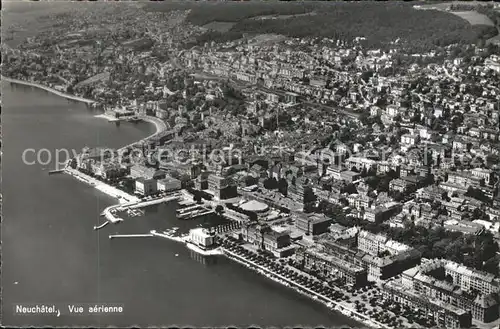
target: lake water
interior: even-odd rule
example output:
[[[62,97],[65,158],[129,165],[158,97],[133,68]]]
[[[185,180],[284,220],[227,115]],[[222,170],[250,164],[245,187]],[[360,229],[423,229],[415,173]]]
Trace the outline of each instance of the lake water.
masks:
[[[2,324],[6,326],[133,326],[187,325],[198,326],[256,325],[263,326],[322,326],[360,325],[355,322],[318,304],[223,257],[204,258],[175,242],[155,238],[119,239],[109,240],[108,235],[114,233],[146,233],[150,230],[181,226],[185,229],[201,223],[180,221],[175,218],[175,204],[165,204],[148,209],[144,217],[129,218],[121,224],[108,226],[96,232],[92,228],[103,221],[99,216],[103,209],[116,201],[67,175],[47,175],[54,164],[25,165],[21,156],[26,149],[47,149],[51,151],[62,148],[80,150],[85,146],[118,147],[140,139],[152,133],[155,127],[145,123],[123,123],[117,126],[94,116],[100,114],[82,104],[69,101],[31,87],[15,86],[2,82],[3,176],[2,184],[3,202],[2,249]],[[124,313],[108,315],[69,315],[67,305],[84,304],[115,303],[123,305]],[[52,315],[15,315],[14,308],[15,303],[28,304],[39,303],[56,304],[62,313],[60,317]],[[28,156],[28,161],[34,160],[33,154]]]

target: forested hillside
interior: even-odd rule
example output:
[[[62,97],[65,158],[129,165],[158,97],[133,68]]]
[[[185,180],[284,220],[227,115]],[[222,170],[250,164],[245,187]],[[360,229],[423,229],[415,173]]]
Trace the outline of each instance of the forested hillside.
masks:
[[[450,13],[433,10],[417,10],[413,8],[413,3],[399,2],[372,3],[368,2],[302,2],[298,3],[288,2],[228,2],[204,3],[154,3],[147,6],[147,10],[155,10],[192,9],[186,19],[192,24],[203,25],[213,21],[236,23],[227,34],[209,32],[198,40],[203,43],[208,40],[225,41],[237,38],[243,33],[274,33],[294,37],[318,36],[350,40],[356,37],[365,37],[366,46],[387,47],[397,40],[399,46],[415,51],[425,51],[437,46],[443,46],[455,43],[474,43],[481,39],[491,37],[493,27],[479,25],[471,26],[467,21]],[[272,19],[256,19],[258,16],[283,15]],[[316,15],[300,15],[312,12]],[[299,15],[299,16],[286,17],[286,15]]]

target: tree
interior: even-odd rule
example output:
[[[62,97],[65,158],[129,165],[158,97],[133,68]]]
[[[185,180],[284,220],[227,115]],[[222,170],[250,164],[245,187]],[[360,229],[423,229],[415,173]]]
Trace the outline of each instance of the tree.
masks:
[[[315,202],[317,198],[313,191],[311,187],[305,187],[304,189],[304,193],[303,200],[304,204],[311,203]]]
[[[287,179],[281,178],[278,182],[278,188],[279,192],[286,196],[287,196],[287,192],[288,184],[286,180]]]
[[[245,182],[246,186],[250,186],[255,185],[258,183],[258,179],[250,175],[249,175],[245,177]]]
[[[221,205],[217,205],[215,208],[215,212],[220,216],[224,210],[224,207]]]
[[[278,187],[278,183],[276,179],[273,177],[266,179],[263,184],[265,188],[270,190],[275,189]]]
[[[198,191],[196,191],[193,195],[193,201],[197,202],[198,204],[202,203],[202,197],[200,192]]]

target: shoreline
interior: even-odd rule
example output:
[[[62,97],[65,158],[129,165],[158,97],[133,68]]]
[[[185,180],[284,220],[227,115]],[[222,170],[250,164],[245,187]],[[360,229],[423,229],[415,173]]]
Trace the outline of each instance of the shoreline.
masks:
[[[32,82],[16,79],[1,76],[1,80],[4,81],[14,84],[24,85],[41,89],[56,95],[67,99],[70,100],[82,102],[87,104],[91,104],[98,103],[94,100],[93,100],[61,92],[50,87],[40,84],[41,83]]]
[[[61,92],[50,87],[43,85],[39,83],[10,78],[9,77],[1,76],[1,80],[14,84],[16,84],[38,88],[53,94],[60,97],[70,100],[82,102],[88,104],[93,104],[97,103],[97,101],[73,95],[67,93]],[[146,122],[154,124],[156,129],[155,133],[144,138],[136,142],[127,145],[119,149],[125,149],[125,148],[153,137],[167,129],[167,125],[163,121],[155,117],[145,116],[140,118]],[[106,118],[104,113],[95,117]]]
[[[339,302],[332,300],[313,291],[299,284],[249,260],[241,256],[235,254],[221,247],[211,252],[206,252],[188,243],[188,235],[180,236],[175,236],[169,232],[160,232],[152,230],[148,233],[152,236],[166,239],[184,244],[190,250],[204,256],[223,256],[243,265],[251,270],[256,272],[309,298],[314,301],[320,302],[327,307],[369,327],[376,328],[389,328],[389,327],[377,322],[364,314],[361,314],[355,310]],[[102,213],[107,221],[100,226],[104,227],[109,223],[117,223],[123,221],[123,219],[112,214],[110,210],[117,210],[121,207],[139,202],[134,196],[128,195],[124,196],[126,193],[97,180],[74,169],[69,168],[65,168],[64,172],[80,181],[84,182],[94,187],[107,195],[118,199],[120,203],[107,207]],[[94,230],[102,228],[95,226]]]
[[[122,147],[117,150],[120,152],[134,145],[148,140],[154,137],[167,130],[167,126],[165,122],[164,122],[160,119],[156,117],[146,116],[140,116],[139,118],[146,122],[153,124],[154,124],[155,128],[155,132],[152,134],[142,139],[129,144]]]
[[[187,242],[187,237],[177,237],[162,233],[152,230],[149,234],[154,237],[166,238],[172,241],[183,243],[186,248],[204,256],[224,256],[270,279],[287,287],[291,288],[297,292],[323,304],[331,309],[328,305],[332,304],[336,306],[335,311],[340,313],[356,321],[361,322],[368,326],[377,328],[378,324],[373,322],[366,315],[362,315],[347,307],[337,302],[331,300],[325,302],[326,297],[317,298],[312,295],[320,295],[311,291],[306,292],[308,289],[269,270],[222,248],[212,253],[208,252],[203,252],[194,246]],[[115,209],[128,203],[135,203],[139,201],[137,197],[129,195],[126,193],[98,180],[70,168],[65,168],[64,172],[80,181],[88,184],[103,193],[118,200],[118,204],[112,205],[106,208],[102,213],[108,220],[99,227],[95,226],[94,231],[109,224],[123,221],[123,219],[113,215],[110,211]],[[96,103],[96,101],[58,91],[50,87],[34,82],[25,81],[1,76],[1,79],[12,84],[17,84],[41,89],[60,97],[70,100],[82,102],[90,105]],[[167,129],[167,125],[161,120],[155,117],[143,116],[142,120],[155,125],[155,133],[119,149],[124,149],[133,145],[154,137]],[[349,315],[344,314],[344,310],[352,313]],[[351,316],[356,313],[357,317]]]
[[[362,314],[347,306],[342,304],[342,302],[338,302],[313,291],[303,286],[268,269],[223,248],[222,249],[225,257],[239,263],[247,268],[260,274],[286,287],[291,288],[295,291],[315,301],[319,302],[327,307],[336,311],[351,319],[364,324],[367,327],[380,329],[385,328],[389,329],[390,327],[378,322],[366,315]],[[333,304],[336,307],[332,307]]]

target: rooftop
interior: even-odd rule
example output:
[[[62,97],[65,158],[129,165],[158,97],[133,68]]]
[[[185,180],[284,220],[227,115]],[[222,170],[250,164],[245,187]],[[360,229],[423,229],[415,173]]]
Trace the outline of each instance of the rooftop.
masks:
[[[240,204],[240,208],[247,211],[258,212],[263,212],[268,210],[269,208],[266,204],[255,200],[251,200],[251,201],[246,202],[241,205]]]

